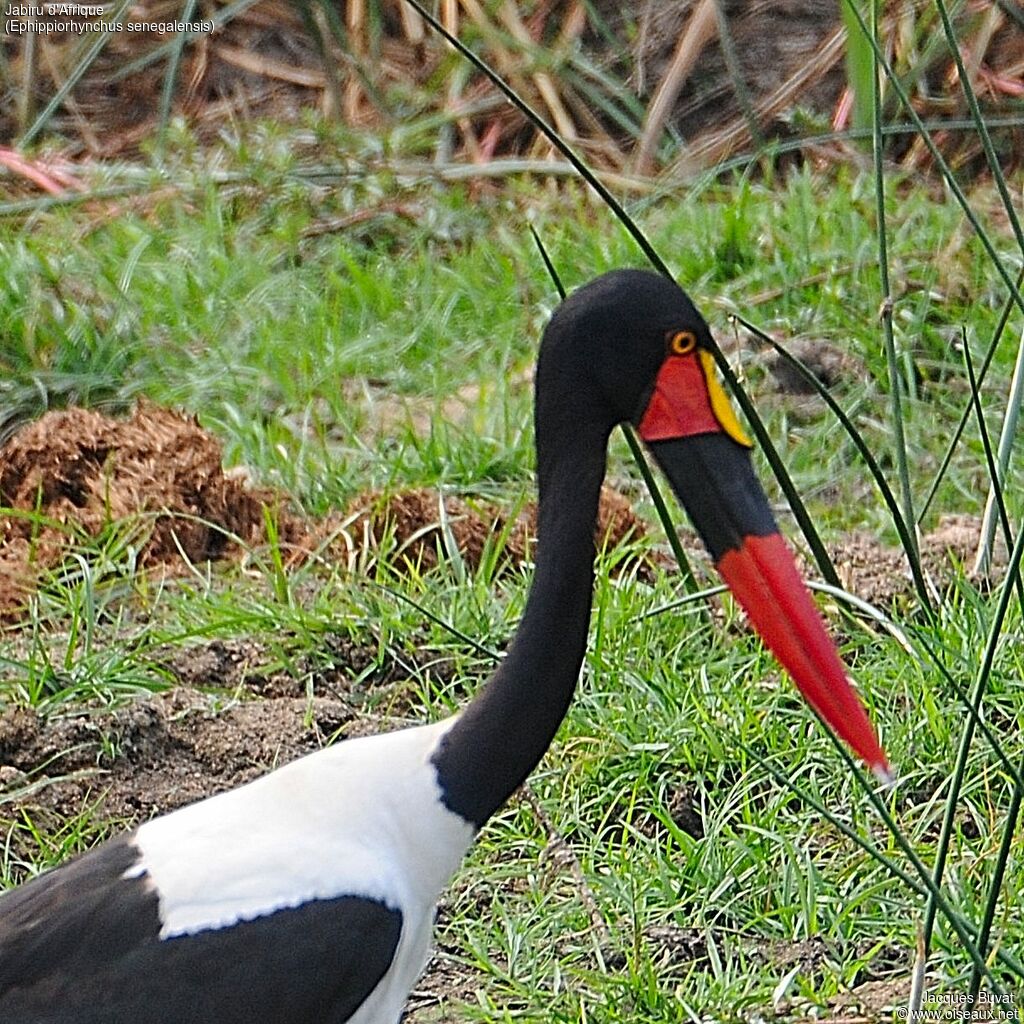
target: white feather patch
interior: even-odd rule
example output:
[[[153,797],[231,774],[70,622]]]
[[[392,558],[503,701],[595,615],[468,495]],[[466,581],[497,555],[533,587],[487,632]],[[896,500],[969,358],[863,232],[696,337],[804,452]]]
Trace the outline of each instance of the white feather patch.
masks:
[[[446,808],[431,757],[454,717],[436,724],[342,742],[294,762],[236,790],[216,796],[141,825],[134,840],[142,855],[124,878],[146,876],[158,895],[162,939],[225,927],[315,900],[349,895],[370,898],[401,911],[411,926],[425,915],[429,921],[438,896],[459,865],[474,836],[473,826]]]

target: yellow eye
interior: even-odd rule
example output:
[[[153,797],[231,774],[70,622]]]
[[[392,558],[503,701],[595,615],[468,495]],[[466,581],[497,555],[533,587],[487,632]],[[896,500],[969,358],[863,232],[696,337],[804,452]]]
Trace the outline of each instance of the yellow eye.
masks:
[[[697,342],[696,335],[691,331],[671,332],[668,337],[669,347],[670,352],[677,355],[685,355],[690,353],[696,348]]]

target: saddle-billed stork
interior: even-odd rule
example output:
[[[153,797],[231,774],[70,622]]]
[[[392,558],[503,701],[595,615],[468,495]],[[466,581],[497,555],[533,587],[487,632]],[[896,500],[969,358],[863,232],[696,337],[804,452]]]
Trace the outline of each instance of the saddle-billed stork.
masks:
[[[544,333],[536,376],[535,430],[540,509],[535,573],[522,619],[505,659],[464,711],[438,723],[337,743],[241,787],[156,818],[0,897],[0,1022],[22,1024],[395,1024],[427,959],[436,902],[478,831],[540,761],[568,709],[585,652],[592,597],[595,518],[610,432],[617,423],[631,421],[661,466],[742,607],[812,705],[880,777],[888,774],[887,761],[780,535],[751,466],[749,444],[716,377],[708,327],[679,286],[647,271],[621,270],[605,274],[572,294],[554,313]]]

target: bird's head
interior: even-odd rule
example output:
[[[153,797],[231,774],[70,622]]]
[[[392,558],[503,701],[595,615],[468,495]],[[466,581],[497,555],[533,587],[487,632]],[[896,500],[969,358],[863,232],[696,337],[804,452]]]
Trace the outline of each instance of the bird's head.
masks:
[[[556,310],[545,333],[537,374],[538,440],[546,418],[555,423],[559,432],[590,421],[609,431],[617,422],[631,422],[663,471],[707,547],[718,570],[756,629],[816,711],[883,781],[891,778],[886,757],[776,524],[765,495],[753,471],[750,455],[752,446],[717,377],[709,328],[684,291],[666,277],[637,269],[609,272],[576,291]]]

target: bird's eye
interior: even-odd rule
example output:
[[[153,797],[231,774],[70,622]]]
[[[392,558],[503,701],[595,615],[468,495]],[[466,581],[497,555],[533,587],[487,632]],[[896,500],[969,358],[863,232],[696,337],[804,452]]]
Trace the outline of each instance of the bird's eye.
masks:
[[[669,332],[667,338],[669,351],[673,354],[678,355],[685,355],[690,353],[696,348],[697,342],[696,335],[691,331],[680,331],[676,332]]]

